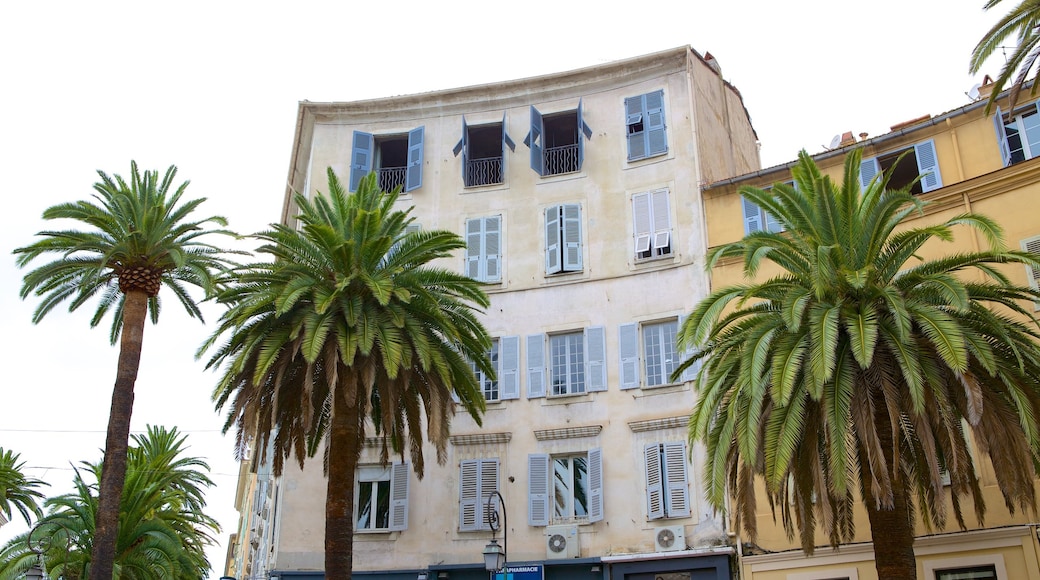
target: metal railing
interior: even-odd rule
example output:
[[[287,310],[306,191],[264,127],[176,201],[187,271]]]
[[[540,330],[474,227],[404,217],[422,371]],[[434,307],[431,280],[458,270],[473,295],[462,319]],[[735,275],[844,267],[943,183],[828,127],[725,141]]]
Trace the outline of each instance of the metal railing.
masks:
[[[399,187],[403,189],[406,181],[406,167],[388,167],[378,169],[378,184],[381,190],[389,192]]]
[[[545,148],[543,153],[544,167],[544,175],[554,175],[578,171],[579,167],[578,162],[578,144],[574,144],[555,147]]]
[[[466,161],[465,184],[468,187],[503,183],[502,161],[502,157],[493,157],[492,158],[472,159]]]

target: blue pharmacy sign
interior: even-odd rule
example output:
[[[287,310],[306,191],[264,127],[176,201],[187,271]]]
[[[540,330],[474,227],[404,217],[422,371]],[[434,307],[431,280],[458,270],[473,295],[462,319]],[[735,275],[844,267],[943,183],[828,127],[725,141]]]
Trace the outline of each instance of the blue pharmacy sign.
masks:
[[[542,565],[518,565],[516,566],[506,566],[503,572],[496,573],[493,580],[543,580],[544,574]]]

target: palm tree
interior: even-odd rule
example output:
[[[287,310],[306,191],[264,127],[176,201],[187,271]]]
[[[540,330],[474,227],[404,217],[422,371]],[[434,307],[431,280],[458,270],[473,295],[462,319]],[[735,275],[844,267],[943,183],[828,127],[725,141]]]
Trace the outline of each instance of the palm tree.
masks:
[[[990,94],[986,110],[987,114],[1013,75],[1017,72],[1009,97],[1009,107],[1012,111],[1020,91],[1034,69],[1040,52],[1040,0],[1022,0],[991,28],[978,43],[972,52],[969,68],[971,74],[978,73],[986,60],[996,52],[1010,36],[1017,36],[1017,45],[1001,70]],[[988,10],[999,4],[1002,0],[987,0],[983,10]],[[1036,94],[1037,86],[1034,82],[1030,94]]]
[[[201,312],[185,286],[196,286],[209,293],[213,288],[216,275],[227,267],[222,250],[202,240],[208,234],[234,235],[224,229],[209,229],[209,224],[227,225],[223,217],[210,217],[195,221],[190,215],[205,199],[182,201],[188,181],[173,189],[177,168],[170,166],[160,182],[158,171],[139,172],[136,163],[132,162],[129,184],[118,175],[113,178],[98,170],[101,181],[94,184],[94,200],[54,205],[43,212],[43,218],[76,220],[88,229],[50,230],[38,233],[42,240],[15,250],[18,265],[23,268],[41,256],[57,256],[53,261],[41,265],[25,274],[21,294],[23,299],[30,295],[43,297],[32,318],[36,324],[56,306],[68,300],[71,312],[98,296],[98,305],[90,324],[95,327],[110,311],[113,317],[109,340],[121,342],[109,419],[96,534],[94,538],[93,579],[111,580],[120,502],[125,474],[129,429],[146,317],[157,323],[160,310],[159,291],[163,285],[172,291],[191,317],[203,318]]]
[[[746,277],[754,278],[765,259],[781,270],[767,280],[718,289],[699,304],[680,330],[680,343],[702,349],[676,370],[676,376],[698,359],[705,363],[698,376],[699,399],[690,421],[690,438],[704,441],[708,450],[706,481],[710,502],[723,509],[728,484],[736,519],[753,542],[756,534],[755,478],[762,478],[771,508],[779,509],[789,538],[798,529],[803,550],[812,553],[818,524],[834,545],[853,539],[853,504],[859,496],[867,509],[879,579],[915,579],[914,516],[916,507],[926,524],[942,528],[948,519],[943,473],[949,474],[953,516],[963,529],[962,500],[968,498],[980,524],[985,512],[976,459],[969,452],[969,436],[992,463],[1008,508],[1035,510],[1034,469],[1040,456],[1040,337],[1031,311],[1040,291],[1010,283],[1001,266],[1019,262],[1040,269],[1038,256],[1002,248],[1000,227],[985,217],[965,214],[938,225],[914,227],[905,221],[926,205],[905,190],[886,190],[888,175],[874,181],[861,193],[859,183],[860,151],[847,155],[840,185],[823,175],[805,151],[792,171],[796,186],[777,184],[771,189],[741,188],[741,194],[773,215],[787,230],[782,233],[758,232],[709,252],[709,267],[725,257],[742,259]],[[950,240],[955,227],[971,227],[984,234],[992,249],[929,260],[917,259],[922,246]]]
[[[128,471],[120,506],[121,511],[112,578],[122,580],[147,580],[160,579],[191,580],[206,576],[211,568],[203,550],[215,542],[212,535],[220,531],[215,519],[203,514],[205,490],[214,484],[205,473],[210,467],[200,459],[186,456],[185,437],[173,429],[149,426],[146,434],[133,436],[134,444],[129,450]],[[20,578],[28,568],[38,563],[38,557],[29,545],[42,553],[42,563],[51,578],[84,579],[91,570],[91,552],[96,539],[95,515],[98,508],[97,483],[88,483],[83,472],[100,482],[103,464],[84,463],[81,469],[74,470],[74,492],[46,500],[48,511],[33,531],[13,538],[0,551],[0,580]]]
[[[44,499],[43,495],[37,488],[48,484],[41,480],[29,477],[24,474],[25,467],[24,462],[19,462],[20,455],[0,447],[0,519],[0,525],[12,518],[12,505],[21,514],[27,525],[31,523],[32,516],[39,517],[42,513],[36,500]]]
[[[439,463],[445,460],[454,395],[478,423],[485,404],[469,360],[486,373],[494,373],[487,355],[491,341],[472,308],[489,305],[477,281],[430,264],[465,246],[460,237],[448,231],[406,232],[410,212],[393,209],[399,195],[380,191],[372,174],[362,180],[355,194],[348,195],[333,172],[328,169],[328,196],[295,196],[300,227],[281,224],[257,236],[266,243],[257,251],[271,256],[273,262],[252,264],[240,272],[238,285],[222,292],[219,300],[229,306],[218,331],[200,350],[200,355],[225,334],[229,337],[208,362],[209,367],[224,366],[215,394],[218,409],[230,404],[225,430],[235,425],[240,450],[253,443],[264,453],[273,444],[272,471],[280,475],[285,459],[294,454],[301,467],[324,440],[327,485],[325,540],[325,573],[327,578],[351,578],[355,471],[367,432],[382,437],[382,458],[387,461],[391,452],[405,456],[406,448],[418,477],[423,477],[423,430],[436,449]]]

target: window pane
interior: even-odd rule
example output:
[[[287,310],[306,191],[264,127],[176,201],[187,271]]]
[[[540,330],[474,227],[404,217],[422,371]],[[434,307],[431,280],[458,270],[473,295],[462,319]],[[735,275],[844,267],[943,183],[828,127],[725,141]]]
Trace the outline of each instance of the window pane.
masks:
[[[675,348],[675,343],[678,326],[677,320],[668,322],[644,325],[643,329],[644,349],[644,355],[647,386],[663,385],[669,382],[669,377],[679,363]]]
[[[380,529],[389,529],[390,481],[380,481],[377,483],[376,522],[375,528]]]
[[[360,530],[365,529],[369,529],[371,524],[373,483],[371,482],[359,482],[357,518],[356,528]]]
[[[588,474],[587,457],[572,457],[573,469],[573,483],[574,499],[573,503],[574,507],[574,516],[579,517],[587,517],[588,513]]]
[[[550,375],[553,395],[561,395],[585,392],[584,334],[580,332],[550,336]]]
[[[936,571],[936,580],[996,580],[997,576],[995,566],[990,565],[953,569],[942,570]]]
[[[1010,152],[1011,160],[1012,164],[1025,160],[1025,156],[1021,137],[1019,133],[1017,120],[1013,120],[1005,126],[1005,131]]]
[[[554,458],[554,513],[556,517],[561,518],[571,517],[570,505],[572,500],[570,484],[571,486],[570,462],[569,458]]]
[[[1040,115],[1035,112],[1022,117],[1022,123],[1028,144],[1029,154],[1030,158],[1040,156]]]

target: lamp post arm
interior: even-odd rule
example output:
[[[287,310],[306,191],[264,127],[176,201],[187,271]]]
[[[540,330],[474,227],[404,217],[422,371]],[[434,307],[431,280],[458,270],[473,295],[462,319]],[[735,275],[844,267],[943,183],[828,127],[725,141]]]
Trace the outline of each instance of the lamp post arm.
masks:
[[[503,555],[508,558],[508,532],[507,513],[503,496],[496,489],[488,494],[486,502],[486,511],[488,523],[493,533],[493,540],[498,530],[503,530]],[[497,499],[497,506],[492,505],[492,499]],[[501,522],[499,522],[499,508],[501,511]]]

